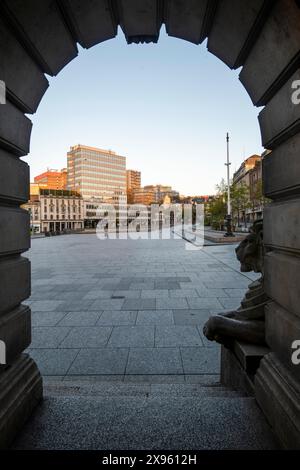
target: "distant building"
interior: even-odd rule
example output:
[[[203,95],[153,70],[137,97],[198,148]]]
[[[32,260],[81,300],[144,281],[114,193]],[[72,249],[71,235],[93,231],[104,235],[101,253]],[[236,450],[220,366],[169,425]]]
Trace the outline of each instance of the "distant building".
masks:
[[[97,224],[99,220],[99,214],[98,210],[102,203],[102,202],[97,200],[97,199],[92,198],[90,199],[85,199],[83,203],[84,203],[84,224],[85,228],[96,228]]]
[[[120,194],[126,195],[126,157],[118,155],[114,152],[110,150],[104,150],[79,144],[72,147],[67,155],[68,169],[68,176],[67,185],[68,189],[80,193],[84,199],[88,199],[95,198],[106,203],[114,203]]]
[[[81,230],[84,228],[83,211],[83,199],[79,194],[72,191],[64,190],[46,189],[36,184],[30,184],[30,200],[21,207],[28,210],[30,214],[30,220],[31,230],[36,233],[62,231],[67,229],[72,230]]]
[[[47,169],[47,171],[41,174],[34,177],[34,182],[41,185],[46,189],[63,190],[67,189],[67,169],[63,168],[61,171],[52,169]]]
[[[259,155],[254,154],[249,157],[243,161],[239,168],[233,175],[233,184],[237,184],[242,183],[246,184],[249,188],[250,182],[249,171],[254,168],[257,162],[261,162],[261,156]]]
[[[136,204],[151,205],[149,204],[155,203],[155,197],[154,190],[152,189],[141,188],[133,191],[133,203]]]
[[[263,215],[263,211],[264,199],[262,193],[262,161],[264,154],[262,156],[258,155],[253,155],[247,158],[233,175],[233,184],[244,185],[249,189],[249,196],[248,207],[241,211],[241,215],[245,225],[252,224],[253,221],[262,217]]]
[[[141,189],[141,173],[140,171],[132,170],[127,170],[126,172],[127,192],[127,200],[130,204],[134,202],[134,191]]]
[[[184,198],[186,203],[205,204],[213,201],[214,199],[215,201],[215,195],[197,195],[193,196],[190,196],[186,198]]]
[[[177,202],[179,199],[179,192],[172,190],[171,186],[157,185],[148,185],[140,189],[133,191],[134,197],[134,203],[148,205],[154,203],[158,204],[162,204],[165,202],[166,198],[172,202]]]

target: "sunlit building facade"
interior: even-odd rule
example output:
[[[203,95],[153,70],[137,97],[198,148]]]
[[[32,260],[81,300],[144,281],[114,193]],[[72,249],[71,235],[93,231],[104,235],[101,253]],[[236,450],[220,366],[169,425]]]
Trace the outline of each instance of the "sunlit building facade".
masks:
[[[140,189],[135,189],[133,192],[133,203],[136,204],[151,205],[149,204],[155,203],[155,194],[154,189],[150,188],[152,189],[138,188]]]
[[[71,148],[67,155],[68,177],[68,181],[67,185],[68,189],[80,193],[84,199],[88,199],[95,198],[100,201],[108,203],[113,203],[120,194],[126,196],[126,157],[118,155],[114,152],[110,150],[104,150],[79,144]]]
[[[132,170],[127,170],[126,172],[127,186],[127,197],[128,203],[133,203],[134,201],[134,191],[141,189],[141,173],[140,171]]]
[[[44,189],[63,190],[67,189],[67,170],[68,169],[64,168],[61,170],[47,169],[47,171],[41,174],[34,177],[34,182],[40,185],[43,185]]]
[[[35,233],[48,232],[62,232],[66,230],[82,230],[84,227],[84,207],[82,197],[76,192],[65,190],[46,189],[36,183],[30,185],[30,200],[21,207],[29,211],[30,217],[30,223],[31,231]]]
[[[163,204],[166,200],[170,200],[172,202],[177,202],[179,199],[179,192],[173,190],[171,186],[159,185],[148,185],[138,189],[133,190],[133,202],[136,204],[143,204],[148,205],[154,203],[159,204]]]
[[[261,156],[259,155],[254,154],[249,157],[243,161],[243,162],[238,169],[233,175],[233,184],[245,184],[248,188],[250,184],[250,181],[249,172],[254,168],[256,164],[261,162]]]

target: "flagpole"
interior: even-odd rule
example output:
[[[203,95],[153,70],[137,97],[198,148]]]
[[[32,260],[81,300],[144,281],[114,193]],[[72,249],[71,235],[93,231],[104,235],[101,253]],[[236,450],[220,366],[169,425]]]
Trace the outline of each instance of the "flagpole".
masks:
[[[225,234],[223,235],[226,237],[230,237],[234,236],[233,232],[232,231],[232,224],[231,209],[231,205],[230,184],[230,167],[231,163],[229,157],[229,135],[228,131],[226,135],[227,155],[227,163],[226,161],[225,165],[227,168],[227,207],[226,226],[227,230]]]

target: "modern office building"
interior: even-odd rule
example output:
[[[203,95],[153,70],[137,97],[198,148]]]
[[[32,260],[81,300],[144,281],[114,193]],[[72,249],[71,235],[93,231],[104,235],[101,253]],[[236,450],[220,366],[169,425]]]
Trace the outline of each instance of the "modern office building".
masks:
[[[126,157],[118,155],[114,152],[110,150],[104,150],[79,144],[71,147],[67,155],[68,179],[67,185],[68,189],[80,193],[84,199],[96,198],[96,199],[106,203],[114,203],[120,195],[126,196]]]
[[[83,221],[84,212],[83,199],[78,193],[66,190],[45,189],[45,188],[35,183],[30,185],[30,200],[22,207],[30,212],[30,224],[32,232],[38,233],[43,232],[60,232],[67,229],[72,230],[82,230],[84,227],[84,219]]]
[[[132,170],[128,170],[126,171],[127,189],[127,199],[128,203],[133,203],[134,201],[134,191],[141,189],[141,173],[140,171]]]
[[[34,177],[34,182],[41,185],[42,184],[45,189],[63,190],[67,189],[67,170],[68,169],[64,168],[61,170],[47,169],[47,171],[41,174]]]

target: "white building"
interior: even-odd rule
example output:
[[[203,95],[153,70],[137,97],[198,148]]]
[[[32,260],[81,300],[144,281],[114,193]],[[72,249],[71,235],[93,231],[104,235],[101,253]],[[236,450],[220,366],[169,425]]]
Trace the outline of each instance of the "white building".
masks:
[[[36,184],[32,184],[31,187],[30,201],[22,207],[30,212],[30,221],[31,231],[35,233],[46,232],[61,232],[65,230],[82,230],[84,227],[84,218],[83,220],[84,210],[83,199],[79,194],[72,191],[62,190],[43,189]]]

